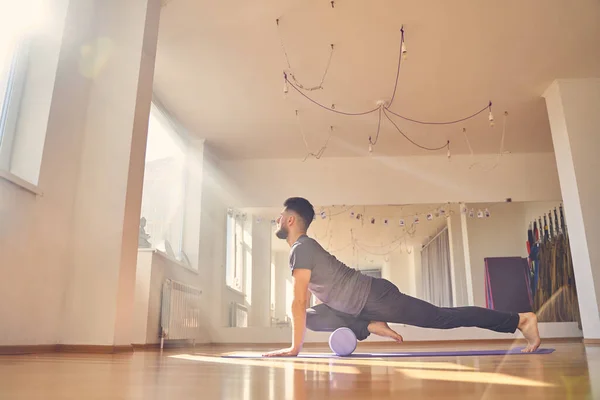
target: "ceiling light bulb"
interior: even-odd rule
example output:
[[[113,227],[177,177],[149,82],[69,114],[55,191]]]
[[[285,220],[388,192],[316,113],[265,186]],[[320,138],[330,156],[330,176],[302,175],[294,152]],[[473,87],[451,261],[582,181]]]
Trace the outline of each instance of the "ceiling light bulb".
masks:
[[[406,60],[407,50],[404,42],[403,41],[401,47],[401,51],[403,59],[404,60]]]
[[[369,153],[373,153],[371,152],[373,151],[372,144],[369,144]]]
[[[493,127],[494,125],[494,118],[492,113],[490,110],[489,116],[490,126]]]
[[[449,147],[447,153],[447,158],[450,159],[451,157],[451,153]]]

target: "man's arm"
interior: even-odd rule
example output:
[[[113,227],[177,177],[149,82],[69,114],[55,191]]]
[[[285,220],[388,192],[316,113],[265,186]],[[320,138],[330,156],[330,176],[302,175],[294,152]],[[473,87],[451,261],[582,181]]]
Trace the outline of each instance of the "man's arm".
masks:
[[[308,307],[308,284],[310,280],[311,270],[305,269],[296,269],[293,271],[294,289],[294,294],[292,304],[292,330],[293,334],[292,341],[292,349],[297,350],[298,354],[303,344],[306,327],[306,310]]]
[[[306,326],[306,310],[308,306],[308,287],[314,265],[314,248],[309,241],[293,246],[290,252],[290,266],[293,282],[293,299],[291,308],[292,314],[292,344],[289,348],[275,351],[265,354],[265,356],[294,356],[298,354],[302,348]]]
[[[299,268],[293,270],[293,288],[294,290],[291,308],[292,314],[292,345],[288,348],[278,350],[264,354],[264,356],[272,357],[273,356],[297,356],[302,348],[306,328],[306,310],[308,306],[308,284],[310,280],[311,270]]]

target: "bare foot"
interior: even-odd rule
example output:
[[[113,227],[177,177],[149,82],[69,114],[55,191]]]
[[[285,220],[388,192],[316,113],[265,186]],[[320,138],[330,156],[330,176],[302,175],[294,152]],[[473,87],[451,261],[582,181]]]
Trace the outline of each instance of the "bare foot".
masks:
[[[541,345],[541,341],[538,329],[538,325],[537,316],[533,313],[525,313],[519,314],[519,323],[518,328],[522,333],[529,345],[522,351],[525,352],[534,352]]]
[[[388,337],[399,343],[403,342],[403,337],[399,334],[390,328],[387,323],[383,322],[371,322],[368,326],[368,331],[373,334],[384,337]]]

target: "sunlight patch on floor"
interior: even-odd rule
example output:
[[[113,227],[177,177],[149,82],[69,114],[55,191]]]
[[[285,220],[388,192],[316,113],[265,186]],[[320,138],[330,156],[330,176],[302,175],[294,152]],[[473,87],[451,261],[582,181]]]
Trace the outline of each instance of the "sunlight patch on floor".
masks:
[[[460,382],[511,385],[537,387],[555,387],[556,385],[544,382],[537,381],[530,379],[513,376],[500,373],[489,372],[465,371],[442,371],[403,369],[395,369],[411,379],[432,380]]]
[[[255,366],[275,368],[294,369],[303,371],[307,369],[305,365],[272,359],[263,359],[259,360],[251,359],[238,359],[199,355],[182,354],[178,355],[168,356],[171,358],[200,362],[221,364],[247,366]],[[356,367],[335,365],[326,365],[312,364],[311,369],[321,372],[349,374],[360,374],[360,371]]]
[[[285,358],[272,358],[281,361],[297,363],[309,363],[330,364],[347,365],[370,366],[392,367],[421,369],[448,370],[473,371],[474,367],[448,362],[434,362],[412,361],[397,361],[391,358],[341,358],[337,357],[327,358],[313,358],[291,357]],[[233,352],[221,354],[224,356],[233,356],[256,357],[256,359],[261,359],[261,353],[253,352]]]

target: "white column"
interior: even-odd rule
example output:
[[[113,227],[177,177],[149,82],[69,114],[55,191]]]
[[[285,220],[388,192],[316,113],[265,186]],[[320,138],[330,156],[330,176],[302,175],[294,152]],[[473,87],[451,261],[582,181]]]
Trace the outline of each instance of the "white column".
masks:
[[[201,200],[197,205],[200,209],[199,278],[206,283],[205,290],[205,299],[211,299],[202,303],[203,313],[208,316],[212,330],[213,341],[218,340],[218,328],[227,326],[229,315],[225,277],[226,265],[226,216],[228,202],[224,198],[223,186],[224,179],[219,173],[219,161],[215,156],[210,148],[205,143],[202,154],[202,175]]]
[[[464,253],[462,225],[460,210],[460,206],[452,206],[453,215],[450,215],[447,219],[449,237],[452,278],[452,290],[454,306],[464,306],[468,305],[467,286],[467,279],[465,269],[465,257]]]
[[[462,212],[463,204],[461,204],[461,220],[460,218],[461,224],[462,236],[463,248],[464,264],[466,285],[467,301],[467,305],[471,306],[475,305],[474,299],[473,286],[473,278],[472,273],[470,252],[468,232],[467,215]]]
[[[186,150],[185,173],[185,197],[183,231],[183,250],[189,259],[192,266],[201,274],[205,275],[207,265],[200,265],[200,236],[202,209],[203,162],[204,139],[192,139],[187,142]],[[203,275],[202,284],[204,290],[208,279]]]
[[[592,79],[577,79],[557,80],[550,85],[544,94],[547,107],[563,201],[565,208],[565,217],[569,236],[584,336],[588,339],[600,339],[599,295],[600,291],[600,208],[600,186],[598,175],[600,168],[600,138],[598,134],[600,125],[600,78]]]
[[[422,271],[421,246],[414,246],[412,250],[412,255],[409,259],[412,264],[412,271],[414,271],[414,279],[415,285],[414,290],[416,298],[423,299],[423,294]]]
[[[68,13],[52,109],[59,110],[69,106],[69,118],[82,120],[79,171],[73,206],[72,234],[69,259],[70,264],[65,302],[62,343],[122,346],[131,344],[138,236],[147,131],[152,91],[160,6],[160,0],[134,0],[123,2],[99,0],[71,2]],[[80,96],[81,103],[73,104],[70,86],[84,83],[85,96]],[[81,91],[80,85],[73,89]]]
[[[272,231],[270,221],[266,220],[258,221],[256,217],[252,217],[252,224],[252,293],[250,326],[259,327],[266,327],[270,326],[270,298],[271,292],[270,288],[271,280],[271,235]]]
[[[289,310],[288,311],[286,300],[287,279],[291,279],[291,272],[289,266],[289,254],[281,251],[278,251],[273,253],[273,261],[275,264],[275,317],[281,321],[283,321]]]

